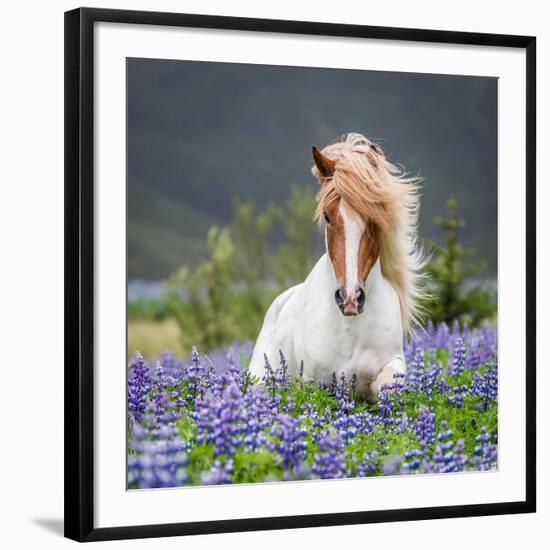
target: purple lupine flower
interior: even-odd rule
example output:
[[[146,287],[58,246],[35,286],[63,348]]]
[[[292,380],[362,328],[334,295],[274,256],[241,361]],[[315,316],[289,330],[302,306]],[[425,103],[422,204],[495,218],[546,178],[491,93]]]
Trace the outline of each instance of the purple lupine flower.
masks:
[[[432,398],[433,394],[438,388],[438,384],[441,378],[442,372],[442,368],[441,364],[436,362],[429,365],[424,376],[422,388],[422,392],[430,398]]]
[[[424,384],[424,352],[420,349],[416,349],[413,360],[409,367],[406,378],[405,387],[408,391],[421,391]]]
[[[204,471],[192,474],[193,483],[231,483],[233,474],[232,458],[238,451],[251,452],[266,450],[281,456],[282,480],[376,475],[380,464],[383,473],[433,473],[495,468],[497,461],[496,434],[483,430],[478,434],[473,455],[466,455],[464,441],[454,436],[442,421],[436,436],[434,408],[420,406],[427,401],[439,412],[441,402],[461,407],[467,395],[482,411],[494,407],[498,396],[498,374],[496,328],[486,325],[479,329],[428,325],[426,330],[417,330],[403,346],[409,369],[406,379],[401,375],[382,388],[376,412],[355,400],[356,376],[347,380],[336,364],[332,383],[327,385],[303,378],[304,364],[300,364],[300,396],[306,396],[310,384],[321,398],[318,402],[297,400],[284,356],[275,372],[267,362],[264,384],[254,384],[247,369],[242,369],[241,356],[231,347],[214,353],[215,362],[193,350],[188,363],[179,361],[168,353],[149,363],[157,366],[152,373],[141,356],[134,357],[128,372],[129,451],[128,478],[130,487],[175,486],[192,482],[186,476],[186,452],[201,444],[212,445],[216,462]],[[473,369],[471,384],[450,385],[443,376],[439,351],[442,347],[449,352],[449,373]],[[414,434],[416,440],[398,456],[394,456],[393,438],[406,433]],[[415,414],[410,417],[403,412],[411,405],[410,387],[420,394]],[[360,453],[363,437],[368,437],[377,451]],[[323,402],[322,391],[328,391],[333,395]],[[308,466],[304,456],[310,456],[314,465]],[[176,423],[184,439],[180,439]],[[160,455],[153,459],[151,453]]]
[[[208,354],[209,362],[215,366],[215,370],[218,375],[228,370],[230,366],[227,359],[231,358],[231,362],[236,363],[242,370],[243,366],[242,359],[251,356],[253,351],[253,342],[248,341],[243,343],[239,342],[236,342],[227,347],[212,351]]]
[[[135,454],[128,459],[128,487],[133,488],[150,488],[171,487],[184,484],[187,480],[185,469],[187,462],[184,443],[179,439],[176,428],[165,426],[163,430],[157,431],[152,435],[145,427],[136,423],[132,428],[132,448]]]
[[[466,359],[466,348],[463,340],[459,337],[456,341],[453,351],[452,363],[448,366],[448,374],[452,376],[458,376],[464,371]]]
[[[271,434],[276,439],[271,443],[269,448],[277,452],[282,458],[282,465],[285,470],[293,470],[298,468],[300,464],[304,461],[306,456],[307,444],[304,438],[308,435],[308,431],[301,427],[298,420],[286,415],[279,415],[276,422],[271,429]]]
[[[198,432],[197,439],[199,443],[214,444],[216,456],[225,455],[231,456],[241,447],[249,451],[255,450],[266,443],[265,430],[272,425],[280,404],[280,399],[278,395],[274,400],[262,387],[243,394],[236,383],[234,383],[223,390],[222,394],[208,394],[197,402],[197,409],[195,418]]]
[[[404,375],[400,373],[396,373],[393,378],[393,382],[381,385],[378,401],[378,410],[377,421],[383,423],[389,428],[394,425],[394,414],[402,407],[401,392],[404,386]]]
[[[224,465],[219,461],[215,461],[211,469],[201,475],[201,485],[214,485],[227,484],[232,482],[231,477],[233,473],[233,460],[228,460]]]
[[[196,399],[202,397],[209,388],[210,378],[210,372],[208,366],[201,362],[197,349],[193,347],[190,363],[184,375],[184,380],[188,387],[189,395],[192,399]]]
[[[392,393],[391,389],[386,385],[382,385],[379,396],[378,405],[378,415],[381,422],[387,425],[391,425],[393,421],[392,419],[392,415],[395,404],[392,398]]]
[[[397,427],[400,433],[404,433],[408,430],[410,422],[408,417],[406,413],[403,413],[399,418],[396,424]]]
[[[333,430],[329,430],[322,433],[318,443],[319,452],[315,454],[312,470],[313,475],[321,479],[340,478],[345,477],[347,470],[343,442],[339,434]]]
[[[444,349],[449,347],[451,334],[448,325],[445,323],[440,323],[435,330],[433,341],[435,347],[439,349]]]
[[[247,452],[252,452],[267,444],[267,433],[270,427],[274,424],[278,407],[273,405],[273,401],[263,388],[259,390],[248,391],[243,398],[243,409],[245,412],[244,430],[242,438],[242,443]]]
[[[328,389],[331,394],[335,395],[337,391],[338,385],[337,377],[335,372],[332,372],[331,381]],[[320,386],[321,388],[321,383]]]
[[[275,396],[277,383],[276,382],[276,375],[266,354],[264,352],[264,375],[262,380],[273,396]]]
[[[164,392],[168,386],[168,377],[164,375],[164,371],[161,363],[158,360],[152,379],[152,389],[159,392]]]
[[[232,456],[243,440],[246,429],[246,417],[243,405],[243,396],[237,385],[231,385],[225,389],[221,397],[209,394],[197,402],[197,415],[198,443],[213,444],[215,448],[215,456],[224,454]]]
[[[227,349],[222,369],[216,369],[208,357],[208,363],[203,374],[203,379],[211,381],[206,388],[218,394],[222,393],[224,389],[230,385],[235,384],[238,386],[242,393],[246,393],[248,387],[252,382],[252,376],[248,369],[243,368],[237,356],[237,353],[232,346]]]
[[[461,329],[460,322],[456,318],[453,322],[452,330],[451,331],[451,335],[455,340],[461,336]]]
[[[354,424],[355,430],[358,434],[367,435],[371,434],[373,430],[377,424],[378,418],[365,411],[354,414],[350,417]]]
[[[341,372],[339,379],[335,387],[334,393],[335,397],[338,402],[346,402],[349,396],[348,393],[348,388],[345,373]]]
[[[481,328],[473,330],[471,329],[463,329],[461,337],[465,344],[467,349],[466,358],[466,368],[471,369],[475,369],[485,364],[494,363],[497,359],[497,332],[496,327],[485,324]]]
[[[327,425],[332,421],[332,417],[329,407],[326,408],[323,414],[319,414],[316,408],[315,408],[309,403],[307,403],[305,409],[302,419],[306,424],[311,426],[310,431],[314,442],[318,443],[322,432],[326,425]]]
[[[414,449],[404,453],[405,462],[402,467],[401,473],[407,474],[416,473],[420,471],[424,461],[425,456],[423,450],[419,449]]]
[[[362,460],[359,465],[357,475],[359,477],[366,477],[369,475],[373,475],[377,472],[378,466],[378,451],[371,451],[373,452],[364,455]]]
[[[394,475],[401,473],[402,464],[402,460],[400,456],[396,455],[393,455],[386,459],[383,465],[383,474],[387,476]]]
[[[496,401],[498,396],[498,373],[495,365],[490,365],[485,370],[482,376],[478,374],[474,374],[471,386],[469,391],[471,396],[472,395],[479,397],[482,410],[486,410],[492,402]]]
[[[370,414],[365,412],[354,414],[355,402],[346,397],[340,400],[340,405],[333,419],[332,425],[338,432],[346,445],[351,443],[359,433],[367,434],[371,432],[374,424],[374,422]]]
[[[418,440],[422,442],[423,440],[428,446],[433,443],[435,435],[435,415],[432,409],[428,407],[422,406],[417,419],[413,424],[413,430]]]
[[[182,372],[185,367],[184,363],[177,359],[173,353],[169,352],[163,352],[160,356],[159,361],[162,366],[164,372],[169,376],[177,380],[181,380]]]
[[[159,392],[157,393],[152,393],[148,402],[146,410],[154,415],[155,419],[155,424],[157,428],[164,424],[174,422],[180,416],[174,411],[175,405],[169,398],[166,392]]]
[[[454,463],[455,471],[464,471],[467,467],[468,463],[468,459],[465,453],[464,455],[465,448],[465,444],[464,439],[460,438],[455,444],[453,451],[454,453]]]
[[[359,460],[353,455],[351,459],[352,467],[348,469],[347,477],[366,477],[370,475],[374,475],[376,473],[377,469],[378,454],[377,451],[373,451],[370,453],[366,453],[363,455],[361,460]]]
[[[468,394],[469,390],[468,386],[464,385],[460,385],[449,389],[449,393],[447,396],[447,402],[457,407],[458,408],[462,408],[464,401],[465,396]]]
[[[476,469],[484,471],[495,469],[497,466],[497,446],[492,443],[489,435],[485,427],[482,427],[479,435],[475,439],[476,443],[478,444],[474,450],[474,456],[471,461],[472,464]]]
[[[390,389],[400,391],[404,388],[405,384],[406,374],[402,373],[394,373],[393,377],[392,388]]]
[[[466,368],[469,370],[475,370],[479,368],[481,364],[481,355],[476,349],[470,348],[468,350],[466,362]]]
[[[446,421],[441,421],[440,431],[437,436],[437,443],[433,457],[433,461],[426,469],[427,472],[438,473],[446,473],[462,471],[466,468],[467,458],[463,453],[464,449],[464,442],[461,438],[456,444],[453,441],[453,432],[449,429]]]
[[[448,395],[449,390],[450,386],[446,380],[442,377],[441,377],[437,380],[436,384],[436,388],[439,395],[444,396]]]
[[[311,468],[306,462],[302,462],[296,466],[292,471],[287,470],[283,472],[283,481],[296,480],[300,480],[311,479]]]
[[[144,360],[141,354],[138,351],[134,356],[129,365],[128,394],[128,412],[131,419],[140,422],[145,411],[147,400],[147,396],[151,389],[152,385],[151,377],[148,365]]]
[[[287,389],[289,386],[288,364],[284,356],[283,352],[279,349],[280,359],[280,364],[278,368],[275,373],[275,382],[276,386],[280,389]]]

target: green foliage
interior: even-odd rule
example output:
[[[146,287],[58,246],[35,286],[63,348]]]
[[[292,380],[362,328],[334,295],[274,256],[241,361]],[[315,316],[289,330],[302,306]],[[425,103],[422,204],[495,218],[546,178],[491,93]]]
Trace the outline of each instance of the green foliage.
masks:
[[[280,289],[285,289],[305,279],[313,266],[314,260],[311,252],[316,229],[311,218],[315,207],[315,195],[309,188],[294,185],[283,207],[270,203],[261,211],[252,201],[236,203],[234,209],[234,220],[231,226],[231,231],[235,244],[234,264],[236,281],[244,284],[247,289],[263,289],[270,280]],[[275,246],[276,236],[279,232],[284,236],[279,246]]]
[[[233,483],[252,483],[264,481],[270,481],[281,480],[283,475],[283,470],[281,466],[280,459],[276,453],[263,449],[253,452],[246,451],[245,449],[241,449],[235,453],[233,465],[235,469],[232,477]]]
[[[166,307],[165,303],[161,300],[150,298],[152,299],[142,299],[130,302],[129,301],[127,311],[129,320],[142,319],[151,320],[155,320],[155,321],[164,319],[167,315]]]
[[[208,233],[208,258],[194,269],[184,266],[169,277],[165,284],[164,301],[167,314],[175,319],[179,328],[182,349],[189,350],[194,345],[203,350],[209,351],[236,341],[252,340],[256,337],[268,306],[278,293],[292,285],[304,280],[312,267],[311,244],[315,229],[311,219],[315,201],[313,192],[294,186],[284,208],[269,203],[262,211],[251,201],[234,203],[234,222],[228,227],[222,229],[212,226]],[[277,248],[274,243],[277,223],[283,228],[285,239]]]
[[[268,286],[270,271],[271,248],[270,237],[273,231],[275,214],[274,208],[270,205],[263,211],[259,210],[252,201],[244,202],[236,202],[234,220],[230,229],[235,245],[235,251],[232,261],[234,271],[233,290],[238,299],[238,320],[241,340],[255,338],[266,310],[275,295],[275,289]]]
[[[214,454],[215,450],[214,445],[208,445],[204,444],[198,445],[194,443],[190,450],[188,458],[189,462],[186,468],[186,472],[189,477],[189,484],[194,485],[199,483],[204,472],[207,472],[211,468],[215,461]]]
[[[285,239],[278,251],[273,266],[273,274],[280,287],[287,288],[306,279],[314,264],[314,259],[311,255],[312,243],[316,229],[312,223],[312,214],[315,208],[315,196],[308,188],[293,186],[289,197],[286,202],[284,209],[279,208],[275,210],[277,218],[284,228]]]
[[[233,260],[235,267],[236,278],[246,284],[247,287],[258,287],[266,281],[269,275],[270,237],[273,228],[275,213],[274,208],[270,207],[258,212],[256,205],[251,201],[246,202],[236,202],[234,209],[234,220],[231,226],[231,231],[234,239],[237,244]]]
[[[327,409],[334,411],[338,409],[338,404],[335,398],[326,388],[311,384],[303,384],[301,381],[293,383],[288,391],[291,401],[297,406],[292,414],[297,415],[300,408],[305,407],[307,403],[313,404],[315,412],[321,416]]]
[[[464,249],[459,240],[459,231],[465,226],[464,221],[457,218],[457,202],[452,198],[447,202],[448,214],[447,218],[437,218],[436,223],[444,232],[444,243],[441,247],[431,242],[432,257],[427,269],[431,285],[430,292],[432,299],[426,301],[425,306],[427,316],[434,324],[445,322],[450,325],[457,320],[461,325],[478,326],[483,320],[492,318],[496,312],[496,304],[491,300],[490,293],[480,285],[466,289],[464,284],[469,280],[482,272],[484,264],[475,264],[470,261],[474,251]]]
[[[238,335],[236,328],[237,319],[232,301],[228,299],[232,291],[233,272],[232,259],[234,248],[229,229],[214,226],[209,229],[207,238],[209,259],[199,264],[195,270],[191,271],[186,267],[181,268],[165,282],[165,295],[168,311],[177,322],[184,338],[192,333],[195,345],[208,350],[216,348],[235,340]],[[185,307],[185,299],[190,306]]]

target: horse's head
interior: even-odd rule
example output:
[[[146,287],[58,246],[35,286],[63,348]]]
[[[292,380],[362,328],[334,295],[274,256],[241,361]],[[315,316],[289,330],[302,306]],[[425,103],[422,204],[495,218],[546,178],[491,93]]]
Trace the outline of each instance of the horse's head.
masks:
[[[368,275],[379,257],[383,235],[388,231],[393,221],[392,197],[386,191],[379,165],[384,161],[381,149],[359,134],[348,134],[344,140],[331,145],[320,151],[313,146],[314,167],[312,172],[318,179],[321,187],[317,197],[316,216],[324,226],[327,252],[331,261],[337,284],[334,295],[337,306],[344,316],[357,316],[364,310],[366,298],[365,287]]]
[[[367,221],[362,219],[356,214],[340,199],[335,199],[323,210],[323,218],[325,225],[325,237],[327,249],[334,271],[338,287],[335,291],[335,300],[342,313],[347,316],[359,315],[363,311],[365,304],[365,283],[369,273],[379,256],[379,243],[375,228]]]

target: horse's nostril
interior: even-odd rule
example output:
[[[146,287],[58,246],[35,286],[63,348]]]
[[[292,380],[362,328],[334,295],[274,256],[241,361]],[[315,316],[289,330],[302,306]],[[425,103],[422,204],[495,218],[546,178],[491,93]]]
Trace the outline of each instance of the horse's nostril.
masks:
[[[343,309],[346,297],[346,292],[344,288],[339,288],[335,293],[335,300],[337,305],[341,310]]]
[[[365,294],[363,289],[361,288],[360,287],[357,291],[357,304],[359,309],[362,310],[365,303]]]

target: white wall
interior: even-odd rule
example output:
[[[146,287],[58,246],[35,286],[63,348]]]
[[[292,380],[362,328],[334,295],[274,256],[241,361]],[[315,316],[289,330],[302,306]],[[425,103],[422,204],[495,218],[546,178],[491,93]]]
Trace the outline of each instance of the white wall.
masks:
[[[2,505],[0,540],[6,548],[40,547],[46,549],[72,544],[61,538],[63,507],[63,394],[63,12],[79,5],[65,0],[54,3],[31,0],[3,4],[1,40],[0,123],[2,144],[0,218],[1,229],[0,296],[1,345],[0,366],[0,497]],[[528,0],[518,3],[463,0],[450,5],[440,1],[301,1],[256,2],[212,0],[177,1],[114,0],[89,3],[98,7],[138,9],[395,26],[534,35],[538,37],[539,105],[539,296],[540,312],[550,306],[542,291],[543,213],[550,205],[542,193],[543,156],[550,126],[543,99],[548,93],[548,77],[542,69],[550,64],[550,19],[543,11],[544,3]],[[524,546],[530,540],[545,539],[550,519],[547,483],[539,466],[539,509],[538,515],[465,519],[224,535],[118,543],[127,547],[152,545],[167,548],[185,544],[187,548],[279,548],[283,547],[332,548],[350,544],[363,548],[467,548]],[[539,353],[539,465],[549,456],[548,439],[542,440],[543,428],[550,425],[547,407],[541,402],[550,381],[542,372],[543,353]],[[539,313],[539,342],[546,331]],[[113,547],[116,543],[103,543],[102,548]]]

